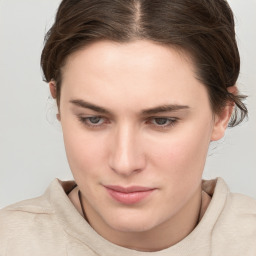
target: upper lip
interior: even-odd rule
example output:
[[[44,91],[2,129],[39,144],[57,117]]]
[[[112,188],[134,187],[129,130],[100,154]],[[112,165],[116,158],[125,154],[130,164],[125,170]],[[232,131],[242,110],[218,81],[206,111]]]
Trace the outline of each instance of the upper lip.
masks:
[[[107,185],[105,186],[108,190],[109,189],[119,192],[124,193],[126,193],[141,192],[153,190],[154,188],[147,187],[137,186],[124,187],[115,185]]]

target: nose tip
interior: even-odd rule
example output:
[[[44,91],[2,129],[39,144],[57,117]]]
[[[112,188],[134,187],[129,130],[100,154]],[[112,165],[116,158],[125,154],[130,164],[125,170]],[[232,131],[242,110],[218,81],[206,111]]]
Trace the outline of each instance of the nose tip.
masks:
[[[136,173],[142,171],[145,167],[145,158],[144,153],[140,144],[138,140],[132,139],[135,137],[133,136],[120,136],[119,139],[116,139],[112,151],[111,149],[110,163],[110,167],[112,170],[120,175],[124,176],[128,176],[136,172]]]
[[[112,160],[110,165],[112,170],[117,173],[123,176],[129,176],[134,173],[137,172],[138,172],[144,169],[144,165],[142,160],[140,156],[133,156],[135,157],[127,156],[129,155],[123,153],[123,154],[116,155],[114,159]]]

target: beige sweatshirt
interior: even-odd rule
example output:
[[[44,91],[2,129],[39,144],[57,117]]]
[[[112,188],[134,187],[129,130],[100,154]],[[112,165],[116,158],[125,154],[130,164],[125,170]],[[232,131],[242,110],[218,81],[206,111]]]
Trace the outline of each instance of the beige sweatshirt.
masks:
[[[230,193],[226,184],[220,177],[217,180],[203,181],[203,190],[213,197],[203,217],[197,227],[185,238],[177,244],[169,248],[156,252],[141,252],[121,247],[111,243],[97,234],[83,218],[75,208],[69,199],[66,193],[74,186],[74,182],[62,182],[56,179],[51,184],[45,193],[41,197],[21,202],[5,208],[0,211],[0,256],[90,256],[94,255],[109,256],[204,256],[256,256],[256,201],[244,195]]]

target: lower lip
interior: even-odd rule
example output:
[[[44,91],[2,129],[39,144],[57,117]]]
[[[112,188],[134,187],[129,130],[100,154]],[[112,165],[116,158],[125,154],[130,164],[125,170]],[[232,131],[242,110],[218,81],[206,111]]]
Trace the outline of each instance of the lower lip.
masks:
[[[137,192],[125,193],[117,191],[107,188],[106,188],[111,197],[120,203],[124,204],[129,205],[135,204],[140,202],[149,196],[154,190],[155,189],[150,190]]]

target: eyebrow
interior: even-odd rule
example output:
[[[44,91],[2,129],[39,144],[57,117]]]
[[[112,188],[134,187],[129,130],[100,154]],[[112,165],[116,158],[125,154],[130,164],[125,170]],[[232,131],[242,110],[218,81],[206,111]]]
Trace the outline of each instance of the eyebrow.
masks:
[[[84,100],[76,99],[74,100],[70,100],[70,104],[71,103],[79,107],[90,109],[96,112],[98,112],[104,114],[111,114],[111,111],[108,110],[104,108],[93,104],[85,101]]]
[[[160,113],[171,112],[187,109],[189,109],[189,106],[185,105],[172,104],[170,105],[165,105],[152,108],[143,110],[142,113],[144,115],[149,115],[156,114]]]
[[[190,107],[186,105],[170,104],[171,105],[166,104],[168,105],[164,105],[151,108],[143,110],[141,112],[142,115],[149,115],[163,113],[168,112],[172,112],[187,109],[191,108]],[[107,109],[102,107],[88,102],[80,99],[73,99],[75,100],[70,100],[70,103],[79,107],[90,109],[96,112],[103,114],[113,115],[110,110]]]

